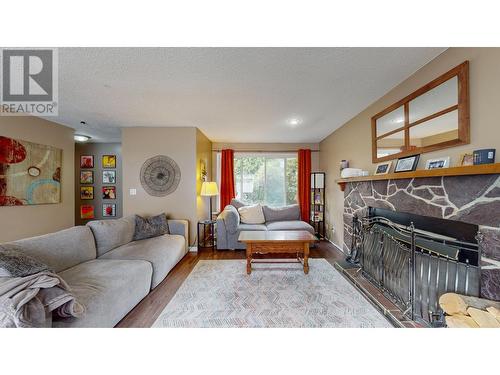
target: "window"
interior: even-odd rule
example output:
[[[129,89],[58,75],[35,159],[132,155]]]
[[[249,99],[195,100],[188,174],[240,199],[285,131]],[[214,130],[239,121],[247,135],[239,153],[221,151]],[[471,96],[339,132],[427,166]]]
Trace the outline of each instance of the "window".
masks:
[[[258,154],[236,153],[234,160],[234,165],[236,192],[236,197],[246,203],[251,204],[261,203],[271,206],[283,206],[297,203],[297,154]]]

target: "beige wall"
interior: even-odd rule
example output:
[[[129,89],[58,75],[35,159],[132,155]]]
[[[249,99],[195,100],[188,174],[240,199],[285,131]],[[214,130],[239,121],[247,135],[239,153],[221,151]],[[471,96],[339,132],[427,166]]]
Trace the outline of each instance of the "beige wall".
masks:
[[[421,156],[418,168],[423,168],[427,159],[444,156],[450,156],[452,167],[459,162],[459,155],[467,151],[484,148],[495,148],[500,150],[500,130],[498,118],[500,113],[498,102],[500,95],[500,48],[450,48],[380,99],[326,138],[320,144],[320,168],[326,172],[327,183],[326,202],[327,206],[326,219],[330,228],[334,228],[336,232],[327,231],[334,244],[340,245],[343,240],[343,195],[335,181],[339,176],[339,162],[343,159],[349,159],[350,166],[368,170],[373,174],[374,166],[371,161],[371,143],[370,118],[381,110],[399,100],[430,81],[466,60],[470,60],[470,97],[471,141],[469,145],[445,149],[440,151],[425,154]]]
[[[169,218],[180,219],[188,219],[190,228],[190,245],[195,241],[197,216],[196,197],[196,156],[197,128],[160,128],[140,127],[138,128],[123,128],[122,133],[123,185],[124,192],[123,197],[123,212],[124,216],[132,214],[147,215],[152,215],[165,212]],[[181,173],[181,178],[178,188],[171,194],[164,197],[154,197],[147,194],[141,185],[139,175],[142,164],[149,158],[158,155],[166,155],[173,159],[179,166]],[[131,188],[137,189],[137,193],[134,197],[128,193]]]
[[[13,138],[51,146],[62,149],[62,166],[61,203],[55,204],[0,207],[0,242],[4,242],[37,235],[49,233],[73,226],[74,221],[74,150],[73,129],[34,117],[12,117],[0,116],[0,135]]]
[[[201,197],[200,195],[202,183],[201,176],[201,161],[205,163],[207,174],[207,181],[212,181],[211,165],[212,161],[211,155],[212,145],[211,141],[198,129],[196,129],[196,196],[197,218],[199,220],[209,219],[209,204],[208,197]],[[212,211],[216,211],[215,202],[215,196],[212,200]]]

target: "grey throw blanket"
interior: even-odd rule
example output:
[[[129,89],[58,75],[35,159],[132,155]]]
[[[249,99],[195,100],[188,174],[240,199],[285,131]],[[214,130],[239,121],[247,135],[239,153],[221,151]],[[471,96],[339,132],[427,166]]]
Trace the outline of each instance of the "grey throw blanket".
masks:
[[[51,272],[46,271],[23,277],[18,277],[0,278],[0,327],[50,327],[52,322],[52,314],[64,318],[74,317],[77,318],[82,316],[84,312],[84,307],[76,301],[67,284],[61,277]]]

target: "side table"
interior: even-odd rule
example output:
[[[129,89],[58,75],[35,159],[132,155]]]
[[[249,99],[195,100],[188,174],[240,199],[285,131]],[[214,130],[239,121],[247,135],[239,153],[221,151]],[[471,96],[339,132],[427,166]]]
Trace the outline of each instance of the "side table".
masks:
[[[216,249],[216,220],[205,220],[198,222],[197,231],[198,244],[198,248],[209,248]]]

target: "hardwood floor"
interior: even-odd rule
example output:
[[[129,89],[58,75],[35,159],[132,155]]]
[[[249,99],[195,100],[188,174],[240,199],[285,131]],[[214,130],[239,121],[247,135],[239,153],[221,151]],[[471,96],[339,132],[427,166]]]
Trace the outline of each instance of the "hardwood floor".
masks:
[[[131,327],[142,328],[149,327],[153,324],[165,307],[173,297],[183,282],[188,276],[199,260],[206,259],[210,260],[225,259],[246,259],[245,250],[221,250],[219,251],[205,248],[197,252],[189,252],[172,270],[166,278],[128,314],[118,323],[116,327],[121,328]],[[316,247],[311,249],[310,254],[310,258],[323,258],[330,262],[333,266],[334,262],[339,260],[344,259],[344,254],[328,242],[322,240]],[[269,256],[260,255],[254,258],[268,258]],[[280,258],[285,258],[287,254],[280,254]]]

